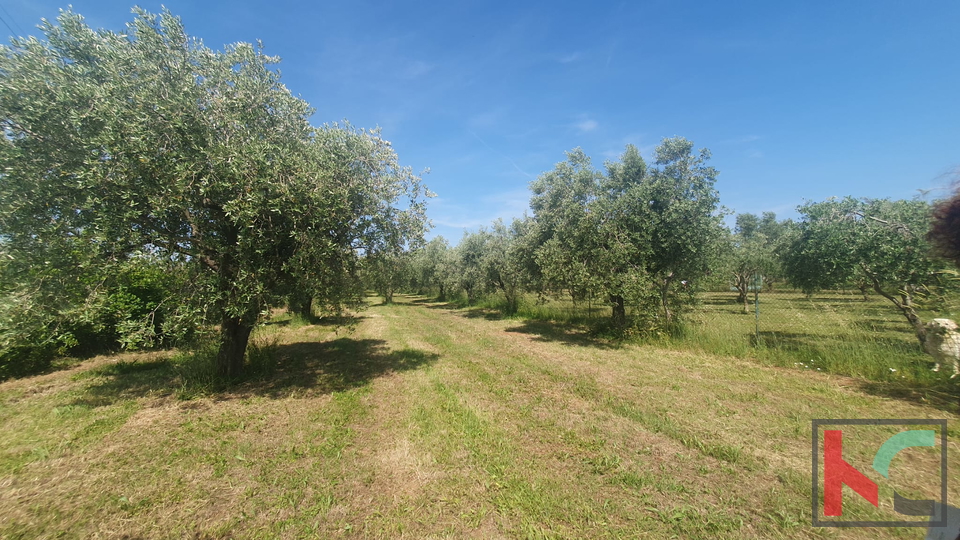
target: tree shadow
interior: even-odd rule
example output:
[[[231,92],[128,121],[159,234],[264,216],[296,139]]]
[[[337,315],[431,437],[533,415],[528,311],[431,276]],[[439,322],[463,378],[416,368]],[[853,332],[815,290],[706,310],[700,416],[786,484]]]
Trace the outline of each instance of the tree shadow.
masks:
[[[439,355],[410,348],[391,350],[387,341],[378,339],[357,339],[344,337],[330,341],[321,342],[311,341],[277,345],[270,355],[275,357],[276,369],[257,380],[244,382],[238,390],[253,394],[280,397],[289,395],[291,390],[308,390],[321,393],[338,392],[366,385],[375,378],[392,373],[417,369],[437,360]]]
[[[478,319],[482,318],[483,319],[492,321],[497,320],[501,320],[505,318],[504,314],[498,310],[486,308],[473,308],[459,312],[458,315],[465,318]]]
[[[534,341],[547,342],[558,342],[571,345],[604,349],[618,349],[618,344],[614,341],[602,338],[592,334],[588,327],[569,323],[535,320],[526,320],[519,325],[504,329],[508,332],[522,333],[532,335]]]
[[[801,332],[777,331],[761,331],[759,335],[753,331],[746,335],[752,347],[767,347],[780,348],[795,351],[808,351],[815,348],[810,345],[811,341],[824,339],[823,335]]]
[[[946,380],[933,384],[920,382],[904,383],[879,382],[857,379],[857,384],[860,390],[868,394],[889,399],[894,399],[932,407],[945,412],[956,414],[960,413],[960,383]]]
[[[869,316],[865,313],[864,316],[860,317],[855,320],[851,321],[851,325],[856,328],[864,331],[873,333],[880,332],[903,333],[909,332],[910,328],[904,319],[903,322],[882,317],[876,316]]]
[[[144,359],[136,359],[132,361],[121,360],[115,363],[102,365],[82,372],[75,377],[79,379],[96,378],[96,382],[87,387],[88,388],[70,404],[97,407],[111,405],[122,399],[149,395],[168,396],[174,393],[177,374],[174,364],[169,357]]]
[[[424,298],[405,303],[400,305],[424,307],[430,309],[455,310],[461,309],[469,306],[458,305],[458,304],[452,301],[441,301],[433,299],[428,299]]]
[[[320,316],[312,315],[312,316],[301,319],[306,325],[310,325],[324,327],[344,327],[353,326],[369,317],[362,315],[348,315]],[[263,323],[263,326],[270,327],[288,327],[297,320],[294,316],[285,318],[273,318]]]
[[[850,379],[865,393],[880,397],[899,400],[932,407],[946,412],[955,413],[960,412],[960,381],[951,381],[944,377],[939,380],[891,380],[879,381],[854,376]],[[797,358],[820,358],[826,355],[825,349],[813,344],[824,340],[825,336],[795,332],[761,332],[759,342],[754,334],[750,334],[750,344],[790,351]],[[896,354],[900,340],[892,339],[887,342],[891,354]],[[919,370],[932,368],[932,360],[926,365],[920,365]],[[843,342],[841,335],[830,338],[834,342]],[[904,340],[904,347],[913,346],[909,340]]]
[[[731,293],[730,297],[726,295],[722,296],[716,295],[705,296],[701,299],[701,303],[705,305],[718,306],[724,306],[735,305],[742,306],[742,302],[739,302],[736,293]]]
[[[164,358],[146,361],[122,362],[98,367],[83,373],[82,377],[96,379],[74,403],[97,407],[112,404],[120,400],[148,396],[166,397],[175,394],[187,399],[196,395],[211,395],[224,399],[258,396],[284,398],[294,394],[316,395],[343,391],[363,386],[377,378],[392,373],[417,369],[435,361],[439,355],[413,349],[391,350],[384,339],[355,339],[345,337],[325,342],[308,341],[268,345],[256,351],[251,350],[245,375],[234,380],[223,380],[214,375],[211,355],[199,353],[171,359]]]

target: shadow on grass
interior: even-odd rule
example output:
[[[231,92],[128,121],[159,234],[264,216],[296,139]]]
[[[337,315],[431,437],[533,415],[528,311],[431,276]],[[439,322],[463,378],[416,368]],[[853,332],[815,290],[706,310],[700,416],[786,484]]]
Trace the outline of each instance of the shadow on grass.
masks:
[[[285,315],[280,317],[274,318],[264,323],[263,326],[288,327],[294,325],[309,325],[325,327],[343,327],[355,325],[361,321],[368,318],[367,316],[355,315],[319,316],[289,316]]]
[[[608,349],[618,348],[618,344],[614,341],[605,339],[592,335],[586,326],[567,323],[537,320],[527,320],[516,326],[506,328],[505,331],[510,332],[532,334],[534,341],[549,342],[559,342],[571,345]]]
[[[932,366],[932,361],[926,363],[922,362],[911,367],[915,378],[906,380],[873,380],[859,376],[851,376],[856,385],[862,392],[880,397],[930,406],[943,411],[953,413],[960,413],[960,381],[951,381],[945,377],[930,377],[928,371]],[[761,332],[760,341],[763,347],[780,349],[791,352],[791,356],[801,361],[814,358],[821,359],[837,353],[837,347],[845,343],[839,337],[825,342],[822,336],[801,333],[779,332]],[[912,342],[896,339],[875,343],[876,349],[867,353],[893,356],[906,353],[912,346]],[[750,334],[751,345],[757,345],[756,337]],[[835,372],[828,362],[825,366],[828,372]],[[837,374],[850,377],[842,372]]]
[[[595,335],[588,322],[597,323],[597,318],[584,317],[587,321],[564,322],[532,318],[528,319],[517,319],[518,325],[504,329],[509,332],[532,334],[535,341],[550,342],[560,342],[579,346],[612,349],[618,346],[615,340],[608,339]],[[470,319],[483,319],[491,321],[502,320],[511,318],[500,310],[491,308],[461,306],[451,302],[442,303],[428,299],[417,299],[404,305],[446,310],[458,316]]]
[[[456,310],[470,307],[453,301],[442,301],[434,299],[422,298],[396,305],[416,306],[423,307],[430,309]]]
[[[739,302],[735,292],[728,296],[712,295],[702,298],[702,304],[706,305],[723,306],[728,306],[733,305],[742,307],[742,302]]]
[[[796,351],[803,351],[818,350],[813,347],[809,344],[818,340],[823,340],[825,336],[815,334],[802,332],[768,331],[760,331],[759,336],[754,332],[749,332],[745,337],[753,348],[759,346],[786,349]]]
[[[917,339],[913,335],[908,325],[905,321],[895,320],[878,316],[864,316],[851,322],[851,325],[860,330],[870,333],[882,333],[903,334],[908,335],[913,340]]]
[[[786,294],[782,296],[786,300],[801,302],[829,304],[833,307],[842,307],[851,305],[858,306],[863,306],[870,307],[870,301],[865,302],[862,296],[856,295],[852,295],[847,297],[825,296],[815,296],[808,299],[804,296]],[[775,298],[776,293],[773,293]]]
[[[931,384],[918,382],[912,384],[902,383],[878,382],[858,379],[859,390],[869,394],[890,399],[894,399],[933,407],[939,410],[955,414],[960,414],[960,382],[953,382],[946,380]]]
[[[497,320],[501,320],[505,318],[504,314],[498,310],[486,308],[473,308],[457,313],[462,317],[474,319],[483,319],[492,321]]]
[[[390,350],[386,341],[377,339],[357,339],[346,337],[324,342],[300,342],[278,345],[272,353],[277,364],[275,370],[264,375],[259,380],[243,382],[242,391],[274,397],[285,396],[295,389],[310,390],[322,393],[338,392],[365,385],[376,378],[391,373],[417,369],[437,360],[439,355],[409,348],[398,350]]]
[[[303,392],[315,395],[342,391],[366,385],[374,379],[390,373],[417,369],[436,360],[439,356],[414,349],[390,350],[385,340],[340,338],[324,342],[299,342],[270,345],[249,352],[250,357],[244,376],[228,381],[215,377],[210,354],[184,355],[178,358],[116,363],[92,369],[82,374],[83,378],[97,378],[76,402],[92,406],[108,405],[118,401],[152,395],[161,397],[176,394],[185,400],[202,394],[231,398],[261,396],[280,398]]]
[[[144,360],[124,361],[99,366],[80,373],[74,377],[80,379],[95,378],[99,379],[71,404],[95,407],[111,405],[122,399],[150,395],[166,396],[172,394],[176,388],[177,370],[173,362],[169,358],[163,357]]]

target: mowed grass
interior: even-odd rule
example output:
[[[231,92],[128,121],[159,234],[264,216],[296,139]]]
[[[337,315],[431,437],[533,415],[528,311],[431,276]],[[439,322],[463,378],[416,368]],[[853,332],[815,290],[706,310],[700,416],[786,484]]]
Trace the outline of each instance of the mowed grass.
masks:
[[[456,310],[418,298],[398,296],[399,304],[369,308],[352,326],[273,324],[258,331],[257,375],[229,388],[201,385],[178,357],[133,354],[93,359],[71,370],[0,384],[0,536],[7,538],[586,538],[862,538],[865,530],[810,527],[810,423],[813,418],[950,418],[950,498],[960,497],[956,417],[932,407],[865,393],[857,380],[822,373],[766,366],[739,358],[641,345],[616,346],[574,328],[533,321],[491,319],[476,310]],[[934,499],[938,488],[927,480],[930,456],[920,453],[898,466],[898,492]],[[849,436],[863,445],[844,445],[845,459],[869,472],[872,451],[889,433],[868,431]],[[893,495],[885,484],[880,511],[847,492],[845,511],[862,519],[888,519]],[[870,538],[917,538],[919,529],[869,529]]]
[[[871,390],[883,394],[933,403],[947,411],[957,412],[960,401],[960,385],[948,377],[953,374],[952,366],[945,366],[939,373],[933,372],[933,359],[922,351],[911,326],[888,300],[871,294],[866,301],[858,291],[823,291],[811,296],[792,290],[777,290],[759,294],[759,318],[752,294],[748,312],[736,300],[736,292],[711,292],[700,295],[701,303],[686,315],[682,331],[675,335],[646,337],[646,342],[665,348],[703,352],[753,359],[769,365],[832,373],[872,381]],[[569,329],[601,326],[609,320],[611,311],[607,305],[593,303],[574,304],[568,299],[552,299],[539,302],[533,297],[524,297],[515,318],[528,321],[531,326],[548,321]],[[924,321],[939,317],[957,318],[949,308],[938,312],[920,311]],[[494,295],[480,303],[478,309],[495,310],[504,303]],[[487,316],[495,318],[488,310]]]

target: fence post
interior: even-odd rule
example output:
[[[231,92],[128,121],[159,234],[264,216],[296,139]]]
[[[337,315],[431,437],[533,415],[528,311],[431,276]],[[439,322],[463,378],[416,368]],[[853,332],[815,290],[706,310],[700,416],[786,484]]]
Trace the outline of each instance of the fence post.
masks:
[[[753,284],[755,299],[755,341],[756,345],[760,345],[759,322],[760,318],[759,301],[759,292],[762,285],[762,276],[758,273],[754,275]]]

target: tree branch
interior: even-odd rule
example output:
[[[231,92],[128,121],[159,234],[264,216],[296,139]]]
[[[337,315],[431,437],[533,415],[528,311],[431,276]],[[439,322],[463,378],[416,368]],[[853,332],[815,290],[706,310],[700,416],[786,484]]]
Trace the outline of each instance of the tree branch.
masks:
[[[878,218],[873,216],[869,216],[860,211],[856,210],[851,213],[864,219],[867,219],[886,225],[891,228],[898,231],[904,232],[908,235],[913,236],[913,234],[907,226],[901,223],[892,223],[889,221]]]

